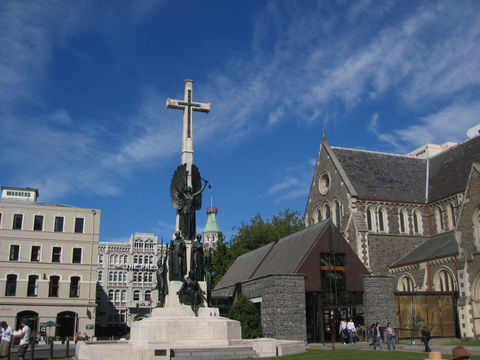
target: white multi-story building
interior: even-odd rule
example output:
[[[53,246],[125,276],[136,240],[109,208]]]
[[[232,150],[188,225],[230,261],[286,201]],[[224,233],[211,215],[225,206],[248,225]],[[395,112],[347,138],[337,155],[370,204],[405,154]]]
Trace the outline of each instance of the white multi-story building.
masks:
[[[87,209],[57,204],[38,202],[38,189],[2,187],[0,206],[0,319],[4,320],[17,329],[20,327],[20,320],[27,319],[34,330],[39,331],[42,323],[52,321],[62,325],[48,331],[49,335],[72,336],[78,331],[93,337],[95,322],[95,295],[97,275],[97,254],[99,237],[100,213],[99,209]]]
[[[163,246],[158,243],[158,237],[153,234],[145,233],[136,233],[130,237],[129,242],[100,242],[98,256],[97,317],[97,336],[102,337],[123,335],[134,320],[144,316],[150,312],[153,307],[157,306],[158,296],[156,289],[156,272],[158,259],[163,250]]]

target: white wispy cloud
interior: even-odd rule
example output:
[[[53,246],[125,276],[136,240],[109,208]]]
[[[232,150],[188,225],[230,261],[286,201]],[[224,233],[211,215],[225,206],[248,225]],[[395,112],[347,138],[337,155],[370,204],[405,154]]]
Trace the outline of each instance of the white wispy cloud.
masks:
[[[279,170],[274,178],[282,180],[271,185],[266,191],[265,196],[274,198],[274,203],[288,202],[289,200],[293,200],[307,196],[310,186],[313,168],[311,164],[311,160],[291,166],[287,166],[284,168]]]
[[[378,114],[374,114],[371,119],[368,126],[369,131],[375,134],[381,140],[391,145],[396,152],[401,153],[407,153],[418,147],[428,143],[435,143],[440,144],[444,142],[451,141],[461,142],[466,139],[466,130],[471,127],[480,123],[480,119],[478,115],[480,112],[480,101],[470,103],[460,102],[449,105],[435,112],[422,117],[413,125],[399,129],[395,129],[390,132],[384,132],[380,131],[381,125]]]
[[[92,10],[93,2],[65,2],[54,0],[41,2],[7,1],[0,3],[0,140],[0,164],[10,167],[7,181],[18,186],[34,186],[42,189],[42,199],[58,198],[63,194],[75,191],[105,195],[117,195],[122,192],[119,178],[127,176],[135,169],[148,166],[177,152],[180,145],[171,141],[178,129],[169,118],[161,119],[158,115],[164,113],[165,99],[153,89],[145,88],[137,113],[123,117],[120,121],[127,124],[122,132],[115,134],[100,124],[110,122],[103,119],[77,119],[65,109],[61,108],[51,110],[42,94],[50,88],[48,67],[52,59],[54,48],[61,45],[70,35],[82,33],[89,24],[88,10]],[[164,1],[131,1],[132,8],[138,21],[155,7],[161,5]]]
[[[395,5],[405,11],[400,12],[388,1],[380,10],[376,2],[365,1],[353,5],[347,12],[349,27],[344,26],[345,17],[322,5],[308,9],[301,9],[292,3],[270,2],[263,13],[258,15],[250,52],[247,58],[237,58],[228,64],[231,73],[222,70],[220,76],[211,78],[210,93],[222,93],[214,103],[219,104],[218,115],[224,120],[222,129],[234,138],[240,137],[263,126],[272,126],[278,122],[280,113],[296,114],[290,121],[330,121],[342,109],[353,112],[359,104],[370,103],[389,95],[398,106],[406,105],[416,109],[439,100],[448,101],[449,96],[467,93],[480,84],[480,40],[479,36],[480,6],[474,2],[466,2],[463,7],[450,3],[423,3],[412,6]],[[367,26],[367,30],[362,30],[359,24]]]
[[[389,95],[395,105],[417,109],[442,101],[442,110],[425,110],[415,124],[389,132],[382,131],[381,121],[387,121],[380,112],[367,125],[372,132],[395,149],[408,150],[427,141],[438,142],[462,135],[478,115],[478,102],[474,98],[480,82],[480,5],[474,1],[464,1],[463,6],[453,3],[412,3],[404,5],[391,1],[381,3],[367,0],[350,4],[321,2],[308,8],[301,3],[272,1],[257,15],[249,49],[222,61],[226,65],[213,68],[206,81],[194,89],[216,105],[200,127],[196,127],[195,142],[200,145],[212,140],[229,145],[259,130],[272,131],[281,121],[312,122],[330,122],[345,110],[351,113],[362,103],[371,103]],[[67,193],[73,189],[111,194],[121,194],[120,178],[128,176],[136,169],[149,166],[178,153],[178,115],[163,111],[166,95],[151,87],[145,88],[136,113],[119,116],[119,121],[126,126],[118,134],[101,125],[93,126],[92,122],[107,123],[106,119],[90,119],[87,124],[63,107],[51,109],[41,94],[49,90],[49,65],[55,47],[68,42],[69,36],[79,34],[91,25],[100,32],[112,31],[109,22],[89,21],[89,12],[96,2],[66,2],[58,1],[5,1],[0,4],[0,161],[14,169],[8,179],[18,185],[38,184],[44,195],[54,191]],[[270,195],[283,194],[278,199],[306,195],[312,175],[306,175],[307,180],[287,171],[284,178],[290,180],[271,186]],[[164,0],[131,1],[127,8],[133,11],[136,23],[164,4]],[[121,16],[117,9],[108,16]],[[29,171],[22,170],[17,164],[27,167]],[[455,128],[448,122],[454,118]]]

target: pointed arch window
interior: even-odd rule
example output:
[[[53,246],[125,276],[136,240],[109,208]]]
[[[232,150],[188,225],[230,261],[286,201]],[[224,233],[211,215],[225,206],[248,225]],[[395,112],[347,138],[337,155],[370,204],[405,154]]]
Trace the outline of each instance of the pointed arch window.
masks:
[[[317,209],[317,222],[321,222],[322,220],[322,214],[320,209]]]
[[[399,221],[400,233],[408,233],[409,231],[409,227],[408,214],[404,209],[400,209],[399,214]]]
[[[449,223],[450,229],[454,229],[456,225],[455,210],[455,208],[453,204],[451,202],[449,205]]]
[[[323,208],[323,216],[324,214],[323,218],[328,219],[332,218],[331,217],[331,210],[329,205],[327,204],[325,204]]]
[[[455,284],[454,279],[452,275],[448,270],[444,269],[438,272],[434,278],[434,286],[436,291],[446,292],[450,292],[455,290]]]
[[[408,292],[413,292],[415,287],[413,279],[409,276],[407,275],[405,275],[401,277],[398,282],[397,289],[399,291]]]
[[[384,208],[383,207],[379,207],[378,210],[378,231],[381,232],[387,232],[387,221],[386,212]]]
[[[336,199],[335,204],[335,222],[337,227],[340,228],[341,224],[341,208],[340,204]]]
[[[441,207],[439,206],[437,206],[434,211],[435,218],[436,222],[437,233],[438,233],[442,232],[444,228],[443,215],[443,211]]]
[[[413,222],[413,226],[414,234],[423,234],[423,224],[420,212],[418,209],[415,209],[412,213]]]
[[[372,208],[370,207],[368,208],[367,209],[367,228],[369,231],[373,231],[374,229],[374,221],[373,223],[374,217],[374,213]]]

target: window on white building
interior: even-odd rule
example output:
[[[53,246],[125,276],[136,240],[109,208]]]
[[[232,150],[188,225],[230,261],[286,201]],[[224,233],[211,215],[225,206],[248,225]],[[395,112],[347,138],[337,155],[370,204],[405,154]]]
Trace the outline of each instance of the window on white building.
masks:
[[[55,217],[54,230],[56,232],[63,232],[64,222],[64,217],[58,216]]]
[[[27,292],[27,296],[37,296],[38,290],[38,279],[39,279],[38,275],[29,275],[28,279]]]
[[[15,296],[16,294],[17,279],[17,275],[15,274],[8,274],[6,278],[5,295],[6,296]]]

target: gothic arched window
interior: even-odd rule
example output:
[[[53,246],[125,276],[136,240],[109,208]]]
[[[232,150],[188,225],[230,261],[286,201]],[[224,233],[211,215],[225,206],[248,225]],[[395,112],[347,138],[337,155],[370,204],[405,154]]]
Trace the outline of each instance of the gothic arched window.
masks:
[[[399,280],[397,286],[397,290],[400,291],[407,292],[413,292],[415,287],[413,279],[408,275],[403,275]]]
[[[434,213],[436,224],[437,233],[438,233],[442,232],[444,228],[443,215],[443,211],[441,207],[440,206],[436,206],[438,207],[435,207]]]
[[[341,208],[340,204],[336,199],[335,201],[335,223],[338,228],[340,228],[341,224]]]
[[[388,232],[388,228],[387,215],[386,211],[383,207],[379,207],[378,210],[377,215],[378,213],[378,231],[381,232]]]
[[[399,214],[399,227],[400,233],[408,233],[409,231],[409,227],[408,214],[404,209],[400,209]]]
[[[374,212],[372,208],[370,207],[368,207],[366,212],[367,222],[367,229],[370,231],[374,231],[374,221],[375,217],[374,216]]]
[[[441,269],[434,277],[434,282],[433,280],[434,286],[436,291],[446,292],[450,292],[455,290],[455,284],[454,279],[452,275],[448,270],[444,269]]]
[[[413,222],[413,226],[414,234],[423,234],[423,224],[421,215],[419,210],[417,209],[415,209],[412,213]]]

